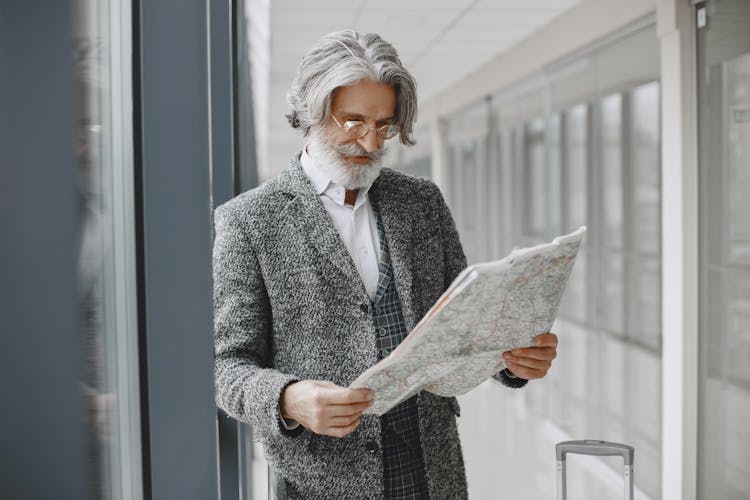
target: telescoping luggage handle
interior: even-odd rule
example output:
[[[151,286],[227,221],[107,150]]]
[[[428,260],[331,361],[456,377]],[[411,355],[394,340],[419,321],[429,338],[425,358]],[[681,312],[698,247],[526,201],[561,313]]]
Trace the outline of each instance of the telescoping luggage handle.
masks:
[[[556,445],[557,473],[557,496],[558,500],[566,500],[567,496],[566,489],[566,455],[569,453],[598,456],[622,456],[624,461],[625,498],[629,500],[633,500],[633,470],[634,448],[628,445],[603,441],[593,440],[562,441]]]

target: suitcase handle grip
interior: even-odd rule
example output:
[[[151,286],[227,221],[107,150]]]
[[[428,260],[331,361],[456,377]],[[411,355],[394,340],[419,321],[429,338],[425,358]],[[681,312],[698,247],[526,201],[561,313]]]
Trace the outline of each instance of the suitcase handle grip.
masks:
[[[566,462],[566,453],[600,456],[622,456],[624,461],[624,466],[632,466],[634,458],[634,448],[628,445],[617,443],[595,440],[578,440],[574,441],[567,441],[556,444],[556,456],[558,462]]]

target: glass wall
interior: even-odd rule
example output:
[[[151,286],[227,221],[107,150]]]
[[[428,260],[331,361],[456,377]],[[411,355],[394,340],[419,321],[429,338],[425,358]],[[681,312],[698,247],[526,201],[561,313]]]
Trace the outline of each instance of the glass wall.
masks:
[[[548,377],[514,393],[490,382],[462,399],[470,408],[460,420],[467,457],[470,493],[479,498],[489,498],[497,487],[487,466],[515,471],[507,493],[526,498],[554,497],[554,471],[550,466],[554,443],[564,439],[601,439],[628,443],[636,447],[638,460],[637,488],[648,497],[659,498],[661,485],[661,402],[660,101],[658,39],[653,25],[638,28],[497,94],[493,99],[470,108],[449,123],[451,206],[470,262],[501,258],[515,246],[534,245],[586,225],[588,231],[553,330],[560,338],[559,356]],[[621,497],[621,461],[574,460],[570,467],[570,497],[596,499]],[[509,426],[513,431],[499,430],[498,426]]]
[[[469,262],[479,262],[488,258],[488,249],[487,226],[489,219],[488,202],[490,193],[487,189],[489,178],[489,141],[488,130],[489,110],[484,103],[480,103],[448,122],[447,137],[447,156],[448,165],[447,172],[448,198],[456,224],[461,236],[463,247]]]
[[[84,329],[82,337],[86,363],[81,387],[84,405],[88,456],[92,473],[89,485],[91,498],[134,499],[142,497],[141,476],[140,408],[139,398],[135,268],[131,100],[130,7],[117,1],[76,0],[75,5],[75,34],[74,49],[77,175],[82,225],[79,256],[79,277]]]
[[[750,276],[750,5],[747,1],[727,0],[702,4],[708,14],[707,25],[698,30],[699,69],[700,201],[700,360],[699,465],[698,490],[700,499],[721,498],[731,500],[750,499],[750,434],[745,423],[750,413]]]
[[[421,127],[414,131],[414,137],[417,142],[414,146],[405,147],[395,138],[387,143],[386,147],[387,155],[384,161],[385,165],[396,169],[407,174],[419,177],[432,178],[432,170],[431,131],[430,127]]]

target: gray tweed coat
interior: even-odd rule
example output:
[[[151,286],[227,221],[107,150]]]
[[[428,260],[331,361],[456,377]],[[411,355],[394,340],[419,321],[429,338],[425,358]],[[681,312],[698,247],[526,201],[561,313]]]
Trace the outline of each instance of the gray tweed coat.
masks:
[[[380,419],[366,414],[355,432],[343,439],[318,435],[305,430],[297,434],[283,430],[278,419],[278,403],[282,390],[292,381],[307,379],[329,380],[345,387],[378,360],[370,301],[356,268],[331,219],[301,167],[297,153],[283,174],[215,209],[216,238],[214,247],[215,373],[217,404],[234,418],[251,424],[263,443],[268,461],[283,479],[290,498],[319,499],[377,499],[383,497],[382,447],[370,443],[380,443]],[[411,330],[467,263],[452,218],[438,188],[431,182],[384,169],[369,192],[378,205],[385,231],[407,328]],[[420,429],[430,495],[433,500],[467,498],[464,467],[455,418],[460,412],[457,400],[421,392],[419,399]]]

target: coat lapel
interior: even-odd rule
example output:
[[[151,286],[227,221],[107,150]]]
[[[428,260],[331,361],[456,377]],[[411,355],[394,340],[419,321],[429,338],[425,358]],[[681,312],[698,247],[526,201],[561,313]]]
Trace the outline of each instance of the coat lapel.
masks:
[[[386,237],[397,290],[401,303],[407,330],[411,331],[416,324],[413,305],[413,288],[411,262],[414,250],[411,220],[410,196],[399,196],[398,194],[402,188],[393,182],[389,171],[384,170],[369,192],[378,208]]]
[[[322,258],[330,263],[344,275],[346,282],[351,284],[352,291],[367,296],[363,282],[345,245],[333,223],[331,218],[302,168],[297,154],[292,158],[289,168],[283,172],[279,179],[279,189],[295,196],[285,208],[285,218],[290,221],[302,239],[316,248]]]

